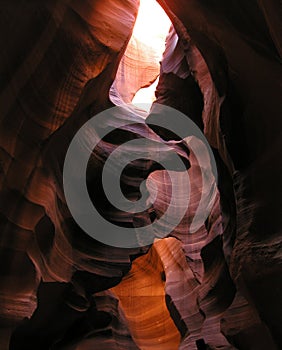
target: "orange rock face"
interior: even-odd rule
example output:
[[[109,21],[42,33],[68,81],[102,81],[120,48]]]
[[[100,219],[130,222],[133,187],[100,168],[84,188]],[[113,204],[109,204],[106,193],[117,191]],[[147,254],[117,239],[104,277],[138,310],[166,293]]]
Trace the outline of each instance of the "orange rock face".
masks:
[[[5,1],[0,2],[1,51],[0,60],[0,285],[0,348],[5,350],[104,349],[161,350],[232,349],[278,349],[282,347],[281,330],[281,161],[281,20],[282,11],[280,2],[259,0],[246,2],[158,0],[173,24],[169,31],[160,64],[160,40],[154,41],[145,23],[146,10],[136,27],[140,32],[132,32],[140,5],[138,0],[55,1],[47,0],[43,2],[29,1],[16,3]],[[87,188],[93,203],[107,220],[121,227],[133,229],[150,224],[163,217],[171,202],[172,184],[167,172],[153,162],[141,158],[129,165],[119,178],[125,197],[136,202],[141,196],[140,184],[148,177],[148,191],[157,195],[149,209],[137,213],[123,212],[109,202],[103,189],[102,174],[105,162],[116,148],[129,140],[146,138],[154,141],[154,150],[160,150],[162,145],[169,146],[182,160],[186,167],[178,182],[174,200],[178,203],[170,213],[169,222],[186,204],[184,176],[190,176],[190,202],[183,218],[167,237],[156,239],[152,245],[129,248],[107,246],[84,232],[74,220],[65,197],[63,179],[63,166],[68,147],[75,134],[89,119],[108,108],[131,101],[139,89],[151,85],[159,75],[155,103],[174,107],[186,115],[201,129],[210,145],[217,163],[218,182],[215,175],[207,177],[208,162],[200,165],[189,130],[182,140],[168,130],[149,123],[158,112],[157,104],[147,113],[133,106],[124,108],[124,114],[100,124],[101,129],[114,125],[118,118],[129,118],[135,124],[123,126],[102,140],[92,152],[87,169]],[[210,201],[209,215],[197,224],[197,230],[193,231],[192,227],[203,193]],[[157,6],[156,27],[162,26],[159,17],[162,10]],[[80,173],[74,158],[73,173]],[[89,129],[89,139],[99,131]],[[143,22],[145,39],[140,39]],[[170,28],[168,19],[163,27]],[[87,142],[80,147],[87,149]]]

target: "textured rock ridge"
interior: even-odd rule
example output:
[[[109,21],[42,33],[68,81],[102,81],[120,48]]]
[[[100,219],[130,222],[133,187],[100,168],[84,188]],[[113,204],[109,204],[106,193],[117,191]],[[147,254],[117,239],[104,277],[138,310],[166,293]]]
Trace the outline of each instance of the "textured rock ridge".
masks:
[[[281,328],[281,197],[281,80],[282,7],[280,1],[270,0],[232,1],[158,0],[172,22],[160,68],[155,48],[131,36],[139,7],[139,0],[61,0],[15,2],[1,1],[0,6],[0,76],[0,348],[7,350],[57,349],[80,350],[94,349],[182,349],[278,349],[282,347]],[[102,188],[101,175],[104,162],[114,149],[129,139],[146,137],[155,141],[156,146],[169,143],[185,162],[187,169],[183,174],[191,179],[191,196],[188,210],[179,225],[165,238],[156,240],[152,246],[128,249],[107,246],[93,239],[80,229],[72,217],[65,200],[62,174],[65,155],[70,141],[81,126],[100,111],[131,100],[139,89],[152,83],[160,75],[156,91],[156,103],[171,106],[182,112],[194,121],[203,132],[212,148],[217,162],[218,182],[211,176],[206,196],[214,202],[208,217],[192,234],[191,227],[203,190],[203,180],[198,160],[192,149],[193,138],[188,137],[178,143],[168,131],[150,125],[150,118],[159,111],[155,103],[148,114],[133,106],[123,107],[124,114],[116,115],[109,123],[115,125],[116,119],[125,117],[135,121],[134,127],[125,127],[101,141],[91,155],[87,173],[87,185],[92,201],[109,221],[125,227],[148,224],[162,216],[170,202],[171,186],[167,173],[151,162],[140,160],[133,163],[121,177],[121,183],[128,196],[135,201],[139,194],[139,185],[147,176],[158,191],[156,201],[150,209],[136,216],[121,212],[109,204]],[[175,207],[175,213],[187,202],[181,193],[184,181],[180,179],[177,190],[179,207]],[[98,131],[89,129],[89,135],[94,138]]]

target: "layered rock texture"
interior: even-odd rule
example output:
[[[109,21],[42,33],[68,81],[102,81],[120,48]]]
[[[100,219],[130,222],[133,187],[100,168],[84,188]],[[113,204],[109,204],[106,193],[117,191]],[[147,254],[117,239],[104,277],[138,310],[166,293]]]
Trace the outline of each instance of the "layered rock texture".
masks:
[[[282,348],[281,249],[282,170],[280,156],[282,145],[281,129],[282,91],[281,47],[282,37],[282,7],[280,1],[270,0],[230,1],[158,0],[172,22],[160,67],[158,52],[152,45],[140,42],[132,33],[139,6],[139,0],[47,0],[43,1],[0,1],[0,23],[1,29],[0,84],[0,349],[20,350],[31,349],[66,349],[70,350],[103,349],[180,350],[207,349],[278,349]],[[73,136],[86,121],[105,109],[131,101],[139,89],[151,84],[160,75],[156,91],[156,101],[148,114],[131,105],[121,107],[124,114],[116,115],[100,128],[115,124],[120,117],[136,123],[114,131],[93,150],[87,172],[88,191],[94,204],[106,219],[120,226],[133,228],[149,224],[162,217],[170,202],[172,190],[167,172],[152,162],[140,159],[132,163],[121,176],[121,185],[128,198],[136,201],[140,196],[139,185],[146,178],[150,179],[151,191],[156,191],[156,199],[151,208],[137,215],[125,213],[110,205],[103,191],[101,176],[104,165],[111,152],[128,140],[148,138],[154,141],[156,149],[162,144],[169,145],[181,158],[187,167],[177,186],[175,214],[187,203],[182,191],[185,176],[189,176],[191,193],[189,206],[182,220],[167,237],[156,239],[152,245],[138,248],[119,248],[105,245],[86,234],[76,223],[68,209],[63,188],[63,166],[66,153]],[[167,105],[184,113],[202,130],[212,148],[217,163],[218,179],[210,177],[205,195],[211,202],[209,216],[197,224],[197,231],[191,229],[204,190],[202,169],[193,150],[194,140],[189,135],[181,141],[169,131],[150,124],[150,120],[160,112],[160,105]],[[94,137],[97,130],[89,130],[89,137]],[[87,149],[87,142],[80,147]]]

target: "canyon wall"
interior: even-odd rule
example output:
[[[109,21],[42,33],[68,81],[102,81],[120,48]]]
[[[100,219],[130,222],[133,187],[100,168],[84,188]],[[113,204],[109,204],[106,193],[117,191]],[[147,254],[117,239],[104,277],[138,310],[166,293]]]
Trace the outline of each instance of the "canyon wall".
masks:
[[[279,1],[253,0],[246,2],[158,0],[172,21],[160,69],[160,77],[156,92],[156,100],[144,125],[145,112],[131,106],[124,110],[137,126],[124,128],[102,141],[91,156],[87,178],[89,192],[99,191],[92,200],[107,219],[125,227],[147,224],[162,216],[167,207],[171,190],[167,174],[150,162],[137,161],[121,179],[128,196],[138,196],[138,185],[147,176],[158,187],[158,196],[150,212],[144,212],[142,217],[126,215],[110,207],[101,188],[102,167],[111,151],[128,139],[148,137],[158,144],[169,144],[185,160],[191,181],[192,200],[184,218],[168,237],[156,240],[152,246],[126,249],[107,246],[88,236],[75,222],[68,209],[63,190],[63,164],[68,145],[79,128],[94,115],[116,104],[130,101],[138,89],[151,83],[159,74],[153,53],[137,41],[129,42],[138,11],[139,0],[56,1],[49,0],[42,2],[1,2],[0,115],[0,215],[1,219],[0,260],[0,347],[4,349],[122,349],[277,349],[281,347],[281,195],[281,84],[282,80],[281,57],[281,5]],[[159,113],[158,104],[168,105],[186,114],[203,132],[212,148],[218,167],[218,187],[214,178],[210,179],[210,188],[215,188],[215,200],[209,216],[191,236],[189,229],[199,202],[202,185],[198,162],[190,147],[192,140],[188,137],[179,143],[171,134],[150,125],[150,118]],[[137,55],[140,46],[146,55]],[[181,181],[177,193],[181,199]]]

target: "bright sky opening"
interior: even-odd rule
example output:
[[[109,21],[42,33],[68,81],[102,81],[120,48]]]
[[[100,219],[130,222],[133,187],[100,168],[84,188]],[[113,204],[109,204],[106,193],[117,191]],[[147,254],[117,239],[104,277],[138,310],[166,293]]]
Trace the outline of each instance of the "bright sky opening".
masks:
[[[171,24],[170,20],[160,5],[154,0],[140,0],[140,5],[138,14],[135,26],[133,31],[133,35],[139,40],[154,48],[159,56],[160,61],[163,53],[165,49],[165,40],[169,30]],[[140,89],[135,96],[132,102],[135,104],[142,103],[152,103],[155,99],[154,92],[157,84],[155,83],[147,88]]]

